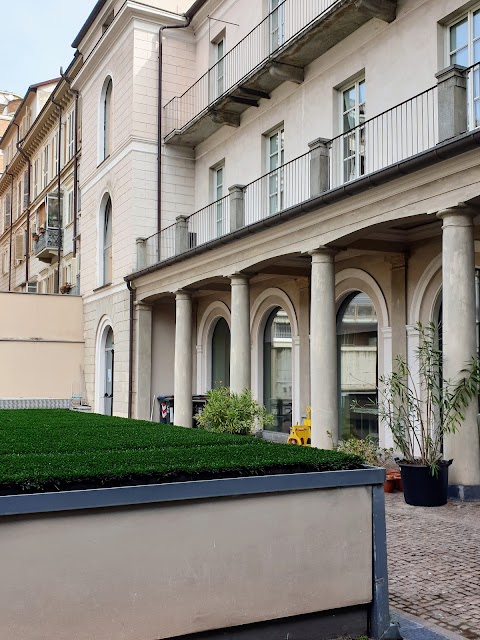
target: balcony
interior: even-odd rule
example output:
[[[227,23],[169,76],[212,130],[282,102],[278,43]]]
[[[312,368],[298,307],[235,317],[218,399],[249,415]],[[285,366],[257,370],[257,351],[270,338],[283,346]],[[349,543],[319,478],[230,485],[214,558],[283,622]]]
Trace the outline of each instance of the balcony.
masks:
[[[232,239],[287,219],[292,215],[300,214],[385,182],[473,148],[480,144],[480,62],[469,68],[452,66],[437,74],[438,84],[416,96],[366,121],[345,133],[330,140],[319,139],[311,143],[308,152],[264,175],[247,185],[234,185],[228,195],[189,216],[179,216],[174,224],[148,238],[138,241],[138,271],[171,261],[179,256],[191,254],[202,247],[209,248]]]
[[[58,257],[58,251],[62,246],[62,231],[59,229],[53,229],[47,228],[43,233],[39,234],[38,239],[33,241],[33,253],[36,258],[43,262],[50,263],[52,259]]]
[[[194,147],[224,125],[239,127],[241,114],[251,106],[258,107],[260,98],[268,99],[272,91],[286,81],[302,83],[305,67],[374,17],[390,22],[395,19],[397,0],[285,0],[181,96],[174,98],[164,106],[166,129],[165,142]]]

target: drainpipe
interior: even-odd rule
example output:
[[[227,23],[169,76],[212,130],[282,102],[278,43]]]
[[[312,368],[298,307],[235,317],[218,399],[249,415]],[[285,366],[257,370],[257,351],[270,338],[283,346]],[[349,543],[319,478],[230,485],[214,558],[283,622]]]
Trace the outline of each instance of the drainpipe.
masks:
[[[12,269],[12,253],[13,231],[13,193],[14,175],[5,170],[5,174],[11,178],[10,197],[10,215],[9,250],[9,267],[8,288],[9,292],[11,291]]]
[[[74,94],[75,98],[74,133],[74,169],[73,173],[74,177],[73,206],[74,210],[73,229],[73,257],[76,258],[77,248],[78,222],[78,115],[79,95],[79,91],[72,88],[72,80],[64,73],[62,68],[60,68],[60,76],[66,81],[69,86],[70,91]]]
[[[129,352],[128,375],[128,418],[132,418],[133,390],[133,339],[134,317],[134,302],[135,290],[131,281],[127,281],[127,287],[129,291]]]
[[[159,27],[159,42],[158,65],[158,92],[157,115],[158,158],[157,165],[157,233],[160,233],[162,221],[162,153],[163,101],[163,46],[162,35],[164,30],[171,29],[177,29],[186,28],[190,25],[192,18],[187,16],[185,23],[181,25],[163,26]]]
[[[26,232],[26,249],[25,272],[25,277],[27,285],[27,290],[28,292],[29,272],[29,265],[30,243],[30,199],[31,193],[30,189],[31,175],[31,159],[21,147],[21,143],[19,140],[16,145],[19,152],[26,161],[27,163],[27,206],[26,213],[27,217]]]
[[[58,212],[59,234],[58,238],[57,261],[56,294],[60,293],[60,266],[62,242],[62,221],[61,198],[61,139],[62,117],[62,108],[61,104],[52,99],[52,103],[57,106],[59,114],[57,154],[57,184]],[[48,226],[48,219],[47,224]]]

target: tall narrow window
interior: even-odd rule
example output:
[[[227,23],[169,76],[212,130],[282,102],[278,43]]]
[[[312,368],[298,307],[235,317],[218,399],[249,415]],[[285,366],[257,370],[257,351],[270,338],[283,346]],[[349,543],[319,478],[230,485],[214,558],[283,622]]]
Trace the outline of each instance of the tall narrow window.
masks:
[[[225,63],[224,59],[225,51],[225,39],[223,38],[215,44],[215,63],[216,61],[215,70],[215,97],[219,97],[224,93],[225,87]]]
[[[339,377],[339,436],[342,440],[352,436],[362,439],[368,435],[378,436],[377,381],[377,358],[378,324],[374,306],[369,296],[362,292],[355,292],[348,297],[340,308],[337,319],[338,367]]]
[[[450,64],[455,64],[467,67],[475,66],[468,75],[468,83],[467,87],[469,108],[468,119],[470,129],[476,128],[480,126],[480,63],[480,29],[480,9],[469,11],[467,15],[450,27],[449,32],[449,60]]]
[[[211,387],[214,389],[220,387],[228,387],[230,384],[230,330],[228,324],[224,318],[219,318],[215,326],[212,336],[212,374]]]
[[[285,309],[278,307],[271,312],[266,324],[264,334],[263,384],[264,394],[264,403],[268,412],[272,413],[274,418],[273,424],[270,428],[276,431],[288,433],[292,423],[292,339],[290,322]]]
[[[58,133],[55,133],[52,140],[52,176],[56,176],[58,171]]]
[[[49,146],[48,144],[44,147],[43,152],[43,171],[42,188],[44,188],[48,185],[49,181]]]
[[[270,44],[271,52],[273,52],[281,46],[285,41],[285,0],[271,0],[270,7]]]
[[[365,174],[365,128],[363,125],[365,121],[365,80],[361,79],[350,86],[342,92],[342,133],[344,133],[343,140],[343,152],[342,156],[343,168],[343,181],[347,182]]]
[[[23,189],[22,180],[20,179],[17,186],[17,218],[21,216],[23,209]]]
[[[11,197],[10,192],[7,192],[5,196],[4,205],[4,227],[5,229],[11,226],[12,220],[12,210]]]
[[[283,209],[284,193],[284,182],[283,171],[281,168],[284,163],[284,129],[282,128],[271,134],[268,138],[268,161],[269,181],[268,187],[269,205],[269,215],[275,214]]]
[[[34,164],[34,168],[33,175],[34,173],[33,184],[33,194],[34,198],[36,198],[38,194],[39,190],[40,172],[40,159],[38,156],[35,160]]]
[[[102,284],[109,284],[112,280],[112,204],[111,199],[109,196],[105,205],[103,220],[103,246],[102,250],[103,266],[103,280]]]
[[[213,184],[214,191],[215,209],[215,220],[216,236],[219,237],[225,233],[226,233],[225,222],[224,200],[222,200],[224,193],[224,166],[222,165],[213,170],[214,186]]]
[[[67,162],[73,157],[74,153],[75,124],[74,113],[72,110],[67,117]],[[110,115],[107,120],[110,127]]]
[[[110,155],[111,151],[111,131],[112,127],[111,123],[112,111],[112,91],[113,87],[111,78],[108,78],[105,83],[102,91],[101,100],[101,146],[100,161],[102,161]]]

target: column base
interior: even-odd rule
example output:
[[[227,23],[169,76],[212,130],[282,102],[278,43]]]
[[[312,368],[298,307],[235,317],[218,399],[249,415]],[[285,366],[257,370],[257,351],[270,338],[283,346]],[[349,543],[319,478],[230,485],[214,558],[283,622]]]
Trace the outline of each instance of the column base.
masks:
[[[448,488],[448,497],[451,498],[463,501],[480,501],[480,485],[463,485],[451,484]]]

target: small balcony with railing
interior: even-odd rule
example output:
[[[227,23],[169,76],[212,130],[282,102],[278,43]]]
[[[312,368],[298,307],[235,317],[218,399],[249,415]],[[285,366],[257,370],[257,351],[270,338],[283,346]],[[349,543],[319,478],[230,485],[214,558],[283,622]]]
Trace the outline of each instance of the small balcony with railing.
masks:
[[[34,257],[40,260],[40,261],[50,263],[52,259],[58,256],[58,252],[62,247],[62,233],[61,229],[55,228],[43,228],[33,234],[33,251]]]
[[[480,146],[480,62],[469,68],[453,66],[437,74],[438,84],[329,140],[319,139],[312,142],[308,152],[284,164],[246,185],[235,185],[229,188],[229,194],[188,216],[178,216],[175,223],[148,238],[138,240],[138,255],[137,272],[226,242],[304,213],[417,170]]]
[[[303,82],[305,67],[374,17],[390,22],[396,18],[397,0],[284,0],[273,4],[273,10],[251,31],[190,87],[180,96],[175,97],[164,106],[165,142],[194,147],[224,125],[239,127],[241,114],[250,107],[258,107],[260,98],[269,98],[272,91],[286,81]]]

